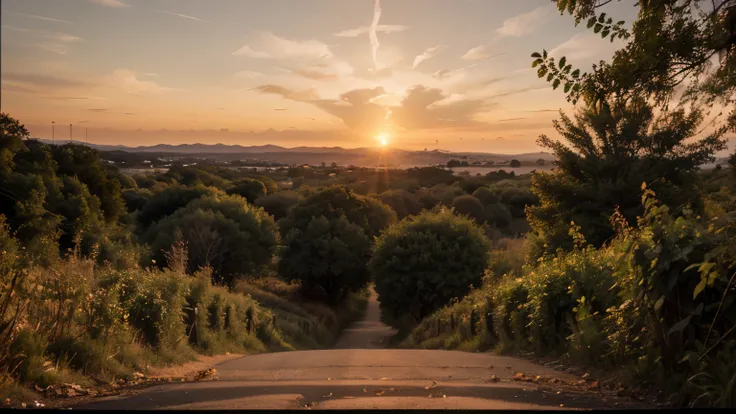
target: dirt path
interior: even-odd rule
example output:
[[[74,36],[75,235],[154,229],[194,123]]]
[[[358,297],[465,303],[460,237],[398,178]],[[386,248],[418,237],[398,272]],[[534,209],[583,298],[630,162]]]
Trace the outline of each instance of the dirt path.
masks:
[[[368,301],[365,318],[361,321],[353,323],[350,327],[344,330],[334,347],[336,349],[383,349],[389,337],[395,335],[396,331],[382,323],[379,318],[381,314],[376,292],[372,290]]]
[[[151,387],[135,395],[101,399],[74,409],[366,409],[375,408],[398,409],[554,409],[630,408],[641,407],[611,393],[584,386],[573,387],[565,384],[587,384],[587,380],[521,359],[485,353],[433,350],[405,350],[381,349],[393,331],[381,323],[379,307],[373,292],[364,320],[351,326],[337,342],[336,349],[265,354],[248,356],[216,365],[217,381],[177,383]]]

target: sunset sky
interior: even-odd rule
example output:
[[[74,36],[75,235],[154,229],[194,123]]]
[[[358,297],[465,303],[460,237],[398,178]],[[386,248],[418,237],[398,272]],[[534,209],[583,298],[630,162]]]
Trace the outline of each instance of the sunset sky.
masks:
[[[136,145],[196,143],[256,145],[365,147],[379,145],[379,135],[397,148],[512,153],[539,151],[535,141],[540,133],[552,133],[551,122],[560,108],[570,109],[561,90],[554,91],[530,69],[530,53],[546,49],[586,71],[593,62],[610,57],[617,46],[575,25],[569,16],[560,16],[550,0],[381,0],[379,15],[375,0],[3,0],[2,5],[2,110],[23,121],[35,137],[51,138],[51,122],[56,121],[56,139],[69,139],[69,124],[74,124],[74,139],[83,140],[87,127],[90,143]],[[616,19],[631,21],[636,9],[626,2],[613,4],[606,9]]]

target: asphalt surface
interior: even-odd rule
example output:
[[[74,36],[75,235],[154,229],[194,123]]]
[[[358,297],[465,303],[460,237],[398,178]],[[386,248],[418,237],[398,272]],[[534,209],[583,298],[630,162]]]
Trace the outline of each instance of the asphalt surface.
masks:
[[[534,383],[512,381],[517,371],[529,375],[551,376],[567,381],[575,381],[577,377],[520,359],[484,353],[432,350],[397,350],[381,349],[393,332],[380,322],[380,310],[373,294],[365,318],[346,330],[333,350],[305,351],[254,355],[232,360],[216,366],[218,380],[214,381],[169,384],[152,387],[132,396],[101,399],[74,409],[374,409],[574,409],[607,408],[598,394],[556,391]]]

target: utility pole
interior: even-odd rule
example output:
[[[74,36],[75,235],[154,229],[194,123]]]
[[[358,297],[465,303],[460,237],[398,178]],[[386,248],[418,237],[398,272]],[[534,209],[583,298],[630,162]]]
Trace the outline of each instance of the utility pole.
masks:
[[[72,143],[72,138],[73,140],[72,135],[73,137],[72,132],[72,124],[68,125],[70,126],[70,136],[69,143]]]
[[[52,143],[55,143],[55,121],[52,121]]]
[[[86,127],[85,130],[85,137],[87,144],[89,144],[88,137],[88,127]]]

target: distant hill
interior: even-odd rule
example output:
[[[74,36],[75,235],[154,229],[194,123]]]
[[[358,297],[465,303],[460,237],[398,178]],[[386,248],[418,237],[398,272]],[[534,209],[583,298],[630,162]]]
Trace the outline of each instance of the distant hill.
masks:
[[[184,144],[176,145],[162,144],[151,146],[128,147],[121,145],[99,145],[73,141],[78,144],[89,146],[103,152],[118,151],[133,153],[142,153],[160,156],[183,156],[209,158],[229,161],[243,159],[275,162],[289,164],[318,164],[322,162],[329,164],[334,162],[340,165],[369,165],[384,164],[408,167],[416,165],[443,164],[452,159],[462,159],[470,162],[487,162],[504,163],[516,158],[523,163],[536,162],[539,158],[549,162],[556,160],[552,154],[541,152],[518,154],[501,154],[470,152],[454,152],[442,150],[424,151],[412,151],[396,149],[364,148],[347,149],[339,147],[301,147],[289,148],[273,145],[251,146],[216,144]],[[44,143],[53,144],[50,140],[38,139]],[[70,141],[57,141],[56,144],[63,144]]]

